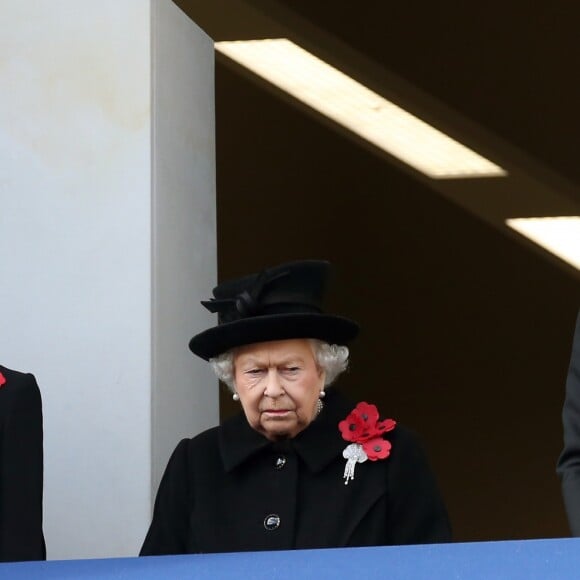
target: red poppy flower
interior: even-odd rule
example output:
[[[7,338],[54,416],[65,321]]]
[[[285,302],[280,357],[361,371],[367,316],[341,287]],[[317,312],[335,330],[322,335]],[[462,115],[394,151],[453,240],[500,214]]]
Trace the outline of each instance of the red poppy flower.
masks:
[[[342,436],[346,441],[357,442],[363,439],[363,433],[365,430],[365,426],[359,416],[354,413],[354,411],[348,415],[346,419],[340,422],[338,426]]]
[[[364,402],[359,402],[353,411],[353,413],[357,414],[364,422],[366,424],[370,426],[376,424],[379,418],[378,408],[375,405]]]
[[[374,461],[380,459],[384,459],[390,455],[391,446],[392,447],[390,442],[381,438],[374,438],[362,444],[363,449],[367,455],[369,460]]]
[[[2,387],[6,382],[6,380],[3,374],[1,372],[0,375],[0,387]]]
[[[385,420],[377,423],[377,431],[382,434],[383,433],[391,431],[395,428],[397,422],[392,419],[387,419]]]

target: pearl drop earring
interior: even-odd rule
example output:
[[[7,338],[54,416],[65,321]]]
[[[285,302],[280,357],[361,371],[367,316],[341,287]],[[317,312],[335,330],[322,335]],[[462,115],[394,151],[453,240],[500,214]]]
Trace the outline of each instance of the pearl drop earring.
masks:
[[[234,392],[232,396],[232,399],[237,402],[240,398],[238,393],[236,392]]]
[[[317,417],[321,412],[324,407],[324,404],[322,400],[320,399],[318,399],[316,403],[316,407],[315,416]]]
[[[321,390],[319,394],[319,398],[322,399],[326,396],[326,394],[324,390]]]

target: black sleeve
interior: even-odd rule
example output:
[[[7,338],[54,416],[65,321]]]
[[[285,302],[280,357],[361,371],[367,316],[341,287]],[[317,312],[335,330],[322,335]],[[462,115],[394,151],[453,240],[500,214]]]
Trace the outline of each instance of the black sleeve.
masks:
[[[190,440],[184,439],[178,444],[169,461],[160,484],[155,503],[152,521],[139,555],[143,556],[154,555],[171,555],[184,554],[192,551],[191,540],[189,536],[189,521],[192,508],[190,498],[188,447]]]
[[[557,471],[561,478],[563,498],[572,535],[580,537],[580,314],[579,312],[576,324],[570,363],[566,384],[566,395],[562,413],[564,442],[564,447],[558,462]]]
[[[33,375],[18,374],[13,384],[6,384],[2,403],[5,407],[2,414],[2,428],[0,443],[0,561],[45,560],[46,554],[42,525],[43,469],[43,440],[42,407],[40,391]]]
[[[392,463],[389,467],[389,528],[392,532],[388,542],[393,545],[451,542],[451,528],[447,512],[433,473],[428,463],[427,458],[416,436],[398,425],[390,438],[393,446],[391,457]]]

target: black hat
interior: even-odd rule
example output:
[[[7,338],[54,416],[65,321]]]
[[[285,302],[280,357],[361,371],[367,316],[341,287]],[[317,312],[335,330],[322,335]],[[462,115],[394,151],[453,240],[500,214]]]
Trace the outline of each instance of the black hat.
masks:
[[[224,282],[213,289],[214,299],[200,302],[210,311],[218,313],[218,326],[210,328],[194,336],[189,343],[190,351],[207,360],[237,346],[269,341],[299,338],[316,338],[332,344],[343,344],[353,339],[358,334],[358,324],[341,316],[324,314],[321,309],[322,298],[331,265],[327,261],[307,260],[288,263],[267,269],[259,273]]]

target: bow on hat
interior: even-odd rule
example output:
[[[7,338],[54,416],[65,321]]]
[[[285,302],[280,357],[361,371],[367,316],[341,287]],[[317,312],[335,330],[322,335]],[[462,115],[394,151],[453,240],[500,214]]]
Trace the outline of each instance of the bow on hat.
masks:
[[[264,304],[261,303],[261,298],[264,290],[273,282],[289,275],[289,271],[287,270],[280,272],[271,272],[264,270],[257,277],[251,288],[245,289],[233,297],[227,298],[215,298],[205,301],[201,301],[201,304],[212,313],[218,313],[220,323],[228,322],[236,319],[245,318],[259,314]]]

